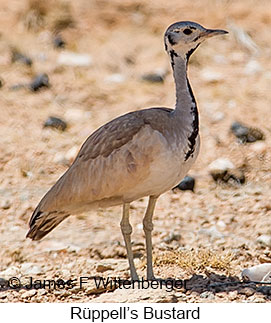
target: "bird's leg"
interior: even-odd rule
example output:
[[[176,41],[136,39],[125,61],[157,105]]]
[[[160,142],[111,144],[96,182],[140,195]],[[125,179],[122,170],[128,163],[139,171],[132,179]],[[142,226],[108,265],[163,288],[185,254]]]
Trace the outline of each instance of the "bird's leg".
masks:
[[[131,276],[131,279],[134,281],[139,280],[135,267],[134,263],[132,250],[131,243],[131,239],[132,227],[130,223],[129,222],[129,210],[130,204],[128,203],[124,203],[123,206],[123,214],[122,219],[120,223],[121,229],[124,239],[127,252],[127,256],[128,258]]]
[[[147,280],[151,280],[155,279],[153,271],[152,260],[152,240],[151,233],[153,229],[153,227],[152,218],[157,198],[158,197],[150,196],[149,199],[148,205],[143,221],[143,227],[145,234],[146,245],[147,261]]]

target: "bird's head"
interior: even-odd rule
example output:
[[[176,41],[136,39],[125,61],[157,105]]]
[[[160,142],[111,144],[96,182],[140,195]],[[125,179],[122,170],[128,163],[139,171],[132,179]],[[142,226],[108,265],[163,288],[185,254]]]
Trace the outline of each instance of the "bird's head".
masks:
[[[188,21],[181,21],[173,24],[169,26],[165,33],[165,39],[164,37],[165,44],[165,48],[168,53],[175,56],[179,56],[186,60],[188,60],[190,56],[201,43],[206,39],[214,36],[228,33],[227,31],[218,29],[207,29],[200,25],[196,23]]]

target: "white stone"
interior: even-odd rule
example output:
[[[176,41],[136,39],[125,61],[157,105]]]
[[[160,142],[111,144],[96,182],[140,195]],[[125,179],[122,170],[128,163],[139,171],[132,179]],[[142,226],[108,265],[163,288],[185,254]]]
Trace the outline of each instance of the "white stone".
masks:
[[[69,121],[76,121],[74,122],[80,121],[84,119],[90,118],[91,116],[91,112],[89,111],[84,111],[79,109],[71,108],[66,111],[64,117],[65,115],[65,119]]]
[[[271,282],[271,263],[263,263],[265,264],[260,264],[243,270],[241,274],[243,279],[249,280],[252,281],[256,281]]]
[[[203,69],[201,73],[201,78],[205,81],[209,83],[213,83],[218,82],[223,80],[224,78],[222,74],[218,72],[206,69]]]
[[[246,65],[244,69],[244,73],[247,75],[252,75],[257,73],[258,72],[262,71],[262,68],[259,62],[255,60],[250,60]]]
[[[3,200],[1,203],[1,208],[4,209],[9,209],[11,207],[11,203],[10,200]]]
[[[197,232],[200,234],[203,234],[208,236],[212,238],[213,239],[219,239],[224,237],[224,235],[220,232],[219,232],[215,226],[210,227],[212,228],[201,229]]]
[[[11,266],[11,267],[6,268],[4,271],[0,272],[0,277],[3,278],[10,278],[14,276],[18,277],[17,276],[21,273],[20,272],[19,268],[15,266]]]
[[[258,237],[256,241],[259,243],[260,243],[269,247],[271,247],[271,236],[269,235],[262,235]]]
[[[110,83],[123,83],[125,80],[126,79],[124,75],[116,73],[117,74],[112,74],[108,76],[105,78],[105,82]]]
[[[252,143],[249,145],[250,149],[259,154],[261,154],[265,152],[266,152],[267,148],[267,146],[264,142],[258,141],[259,142]]]
[[[88,54],[80,54],[73,52],[68,51],[64,51],[59,54],[57,61],[58,64],[62,65],[73,66],[77,66],[86,67],[91,65],[92,63],[92,57]]]
[[[65,155],[65,159],[66,159],[71,162],[72,161],[74,160],[79,150],[80,149],[76,146],[73,146],[73,147],[69,149]]]
[[[41,274],[42,272],[42,271],[41,267],[36,265],[32,263],[25,263],[21,265],[21,270],[20,270],[23,275],[34,275]]]
[[[218,158],[209,165],[208,168],[211,173],[215,173],[223,171],[228,171],[226,170],[234,169],[235,167],[233,163],[227,158]]]

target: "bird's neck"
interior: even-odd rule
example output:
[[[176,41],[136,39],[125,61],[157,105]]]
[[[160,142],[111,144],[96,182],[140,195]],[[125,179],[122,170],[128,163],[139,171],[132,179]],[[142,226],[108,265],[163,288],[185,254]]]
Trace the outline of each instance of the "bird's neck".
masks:
[[[170,52],[171,63],[174,77],[176,85],[176,105],[173,114],[178,119],[181,124],[182,131],[184,131],[187,133],[189,144],[189,149],[186,153],[185,160],[192,156],[195,148],[196,140],[198,136],[199,128],[199,122],[197,106],[189,81],[187,77],[187,65],[190,55],[186,55],[184,58],[178,55],[174,52]]]
[[[175,109],[176,113],[180,113],[183,114],[188,108],[189,112],[192,106],[196,106],[196,102],[190,85],[187,76],[187,67],[188,59],[177,55],[173,50],[170,54],[172,68],[176,86],[176,105]]]

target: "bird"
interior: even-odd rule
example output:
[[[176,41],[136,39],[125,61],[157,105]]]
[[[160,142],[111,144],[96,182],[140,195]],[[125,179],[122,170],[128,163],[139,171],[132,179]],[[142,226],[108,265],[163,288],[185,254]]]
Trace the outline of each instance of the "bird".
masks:
[[[175,82],[176,96],[175,108],[155,107],[130,112],[120,116],[105,124],[92,133],[82,145],[73,163],[44,196],[39,203],[30,218],[27,236],[33,240],[40,240],[70,215],[82,213],[94,209],[122,205],[122,215],[120,226],[126,248],[131,280],[135,281],[139,280],[133,257],[131,241],[132,227],[129,220],[129,213],[130,203],[145,196],[149,197],[145,214],[143,218],[143,228],[145,235],[147,266],[147,280],[156,280],[153,269],[152,246],[153,215],[157,199],[162,194],[176,186],[184,177],[195,161],[198,155],[200,146],[199,123],[197,104],[187,76],[187,68],[190,56],[204,40],[211,37],[228,33],[227,31],[219,29],[208,29],[195,22],[187,21],[180,21],[169,26],[164,35],[164,41],[165,49],[169,56]]]

